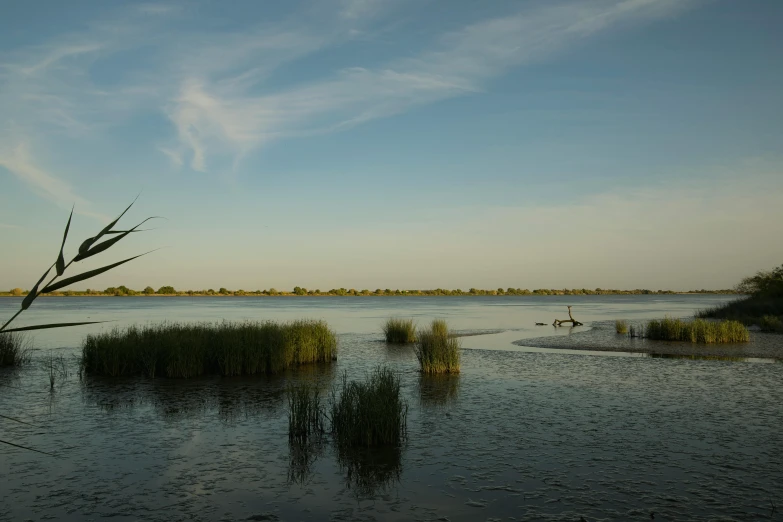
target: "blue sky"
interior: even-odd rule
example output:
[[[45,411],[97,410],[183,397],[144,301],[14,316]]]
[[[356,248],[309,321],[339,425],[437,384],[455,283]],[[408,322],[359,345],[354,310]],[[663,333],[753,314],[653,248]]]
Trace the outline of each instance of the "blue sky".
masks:
[[[166,247],[93,282],[91,287],[171,285],[181,288],[333,288],[536,287],[726,288],[745,275],[783,263],[783,177],[780,166],[783,131],[782,2],[751,0],[555,0],[551,1],[321,0],[290,2],[4,2],[0,19],[0,259],[0,288],[29,287],[56,255],[67,212],[75,203],[74,239],[88,236],[142,192],[127,221],[163,214],[154,231],[133,236],[102,261],[158,247]]]

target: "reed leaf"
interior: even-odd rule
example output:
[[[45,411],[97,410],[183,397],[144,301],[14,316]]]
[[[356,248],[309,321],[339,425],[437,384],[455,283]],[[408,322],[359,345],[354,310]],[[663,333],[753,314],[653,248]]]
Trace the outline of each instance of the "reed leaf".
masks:
[[[99,268],[78,274],[62,280],[56,283],[46,286],[42,291],[42,293],[49,293],[60,289],[70,285],[96,276],[139,257],[141,257],[153,251],[151,251]]]
[[[72,218],[74,209],[73,207],[66,226],[60,251],[56,263],[56,270],[58,277],[63,275],[65,268],[65,264],[63,252]]]
[[[31,304],[38,295],[38,288],[39,286],[47,276],[51,270],[55,266],[53,263],[41,277],[35,285],[22,302],[21,309],[24,310],[28,309]]]
[[[136,229],[147,221],[151,219],[157,218],[157,215],[146,219],[131,229],[111,239],[107,240],[92,247],[84,252],[80,252],[74,259],[75,263],[97,254],[105,251],[128,235],[136,230]]]
[[[0,333],[6,333],[28,331],[46,329],[66,327],[86,325],[89,324],[97,324],[106,322],[108,321],[93,321],[89,322],[61,323],[53,323],[41,325],[35,325],[4,330]]]
[[[79,248],[79,255],[80,255],[88,251],[93,244],[98,241],[101,237],[109,232],[113,227],[131,207],[135,202],[138,198],[138,195],[131,204],[112,222],[102,229],[100,233],[93,237],[89,238],[82,243]]]
[[[57,455],[55,455],[51,453],[46,452],[25,446],[16,444],[3,440],[0,439],[0,443],[4,444],[18,448],[44,454],[53,457]]]
[[[2,418],[26,425],[35,427],[34,425],[24,421],[15,418],[0,414],[0,418]]]

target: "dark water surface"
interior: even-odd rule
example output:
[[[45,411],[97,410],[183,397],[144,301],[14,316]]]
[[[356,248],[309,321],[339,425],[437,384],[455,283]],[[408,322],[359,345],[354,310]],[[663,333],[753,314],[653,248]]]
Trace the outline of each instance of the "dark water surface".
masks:
[[[574,317],[586,323],[623,317],[633,319],[686,315],[727,298],[718,296],[605,296],[525,298],[159,298],[43,299],[26,315],[29,322],[112,319],[121,324],[165,319],[182,320],[325,318],[339,333],[340,351],[337,363],[267,378],[169,380],[80,380],[76,372],[77,346],[86,330],[48,332],[33,339],[39,349],[32,364],[18,371],[0,371],[0,413],[31,423],[32,427],[0,418],[0,438],[57,454],[56,458],[0,445],[0,520],[328,520],[627,520],[689,520],[780,520],[783,503],[783,365],[638,357],[603,357],[584,353],[526,352],[488,342],[483,350],[480,336],[465,338],[461,376],[430,379],[419,375],[412,347],[388,346],[380,341],[379,324],[390,315],[413,317],[423,323],[435,317],[445,317],[454,328],[467,331],[516,330],[515,339],[540,337],[534,323],[566,318],[565,304],[574,304]],[[398,450],[338,455],[329,443],[305,452],[288,445],[285,389],[287,382],[311,378],[327,391],[343,371],[357,379],[381,362],[399,372],[410,407],[407,444]],[[43,363],[50,350],[70,358],[71,375],[51,393]],[[14,299],[0,299],[0,319],[19,304]]]

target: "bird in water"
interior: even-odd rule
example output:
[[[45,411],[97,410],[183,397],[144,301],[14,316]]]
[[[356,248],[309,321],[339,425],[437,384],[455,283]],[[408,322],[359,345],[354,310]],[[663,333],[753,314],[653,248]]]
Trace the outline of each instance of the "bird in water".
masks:
[[[534,323],[538,326],[543,326],[547,325],[544,323],[538,322]]]

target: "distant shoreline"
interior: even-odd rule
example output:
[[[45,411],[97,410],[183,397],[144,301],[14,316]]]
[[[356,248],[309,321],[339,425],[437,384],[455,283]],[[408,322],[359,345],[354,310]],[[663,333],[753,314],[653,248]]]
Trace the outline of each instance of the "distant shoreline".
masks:
[[[390,294],[377,294],[373,293],[367,294],[331,294],[325,293],[300,295],[291,293],[267,294],[248,293],[240,294],[206,294],[202,293],[150,294],[136,293],[138,294],[70,293],[42,294],[38,297],[81,297],[98,298],[121,297],[165,298],[188,297],[218,297],[222,298],[243,297],[271,298],[296,297],[548,297],[567,296],[571,297],[590,296],[634,296],[649,295],[653,296],[670,295],[714,295],[737,296],[743,295],[735,292],[694,292],[673,292],[634,293],[630,292],[579,294],[575,293],[567,293],[491,294],[472,294],[468,293],[454,294],[423,294],[412,293]],[[8,293],[0,293],[0,298],[22,298],[28,294],[16,295]]]

